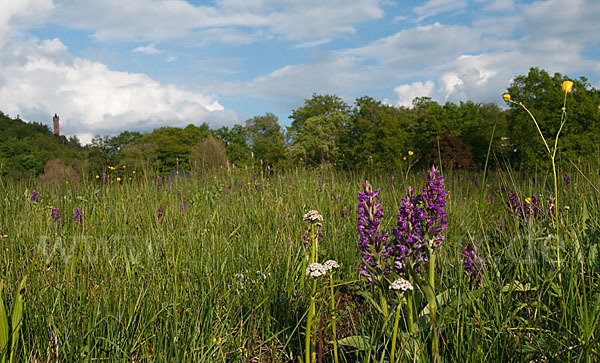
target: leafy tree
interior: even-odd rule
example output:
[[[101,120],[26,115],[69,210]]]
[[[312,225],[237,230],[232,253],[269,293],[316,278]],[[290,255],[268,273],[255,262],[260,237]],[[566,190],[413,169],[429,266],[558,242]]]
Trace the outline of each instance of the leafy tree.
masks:
[[[248,144],[248,132],[242,125],[235,125],[230,129],[227,127],[222,127],[213,131],[213,135],[222,141],[225,145],[228,160],[235,165],[247,165],[251,159],[251,150]]]
[[[246,129],[248,133],[250,142],[250,146],[255,158],[264,162],[264,164],[277,167],[282,167],[287,165],[286,152],[284,145],[284,136],[280,127],[277,116],[271,113],[267,113],[263,116],[257,116],[246,121]]]
[[[293,111],[289,117],[292,121],[291,126],[287,128],[287,135],[289,150],[293,160],[298,161],[302,158],[308,164],[315,165],[324,162],[334,162],[340,158],[340,138],[350,110],[349,106],[336,95],[325,95],[313,94],[312,99],[306,99],[303,106]]]
[[[93,138],[91,142],[91,146],[96,148],[112,157],[116,156],[120,152],[122,148],[131,143],[137,142],[141,139],[142,135],[140,132],[135,131],[131,132],[125,131],[113,137],[106,135],[103,137],[97,135]]]
[[[122,148],[120,155],[122,164],[128,166],[132,170],[144,170],[153,171],[157,169],[158,159],[158,146],[151,142],[145,142],[143,143],[131,143]]]
[[[574,83],[572,94],[568,94],[567,107],[567,119],[559,141],[559,157],[592,161],[598,156],[598,145],[600,145],[600,116],[598,109],[600,98],[598,91],[591,87],[584,77],[577,80],[571,79]],[[535,68],[531,68],[528,74],[515,77],[508,90],[513,100],[523,103],[535,116],[542,132],[547,139],[553,140],[559,129],[563,105],[564,93],[561,88],[561,83],[568,78],[556,72],[552,77],[546,71]],[[509,136],[517,151],[513,154],[512,163],[518,167],[531,169],[541,166],[547,167],[549,163],[546,150],[535,125],[529,116],[521,107],[511,104],[507,115],[509,127]]]
[[[211,136],[209,136],[195,145],[192,149],[190,155],[190,162],[194,171],[204,171],[217,169],[227,167],[228,163],[226,151],[223,142]]]
[[[403,160],[403,156],[414,147],[415,142],[412,138],[412,131],[415,127],[414,120],[410,115],[410,111],[404,108],[395,108],[365,96],[357,99],[348,119],[348,125],[342,138],[343,142],[342,154],[344,166],[348,168],[363,167],[369,164],[379,168],[399,168]]]
[[[291,126],[287,129],[288,136],[291,140],[298,133],[302,132],[306,122],[310,117],[321,116],[340,115],[344,117],[348,115],[350,108],[343,100],[336,95],[322,95],[314,93],[310,99],[305,99],[303,107],[293,110],[289,117],[292,121]]]

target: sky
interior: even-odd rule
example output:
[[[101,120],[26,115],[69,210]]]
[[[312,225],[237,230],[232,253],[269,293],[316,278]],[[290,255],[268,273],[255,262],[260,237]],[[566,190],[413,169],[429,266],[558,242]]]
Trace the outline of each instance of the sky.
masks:
[[[501,96],[515,76],[526,74],[531,66],[577,78],[585,76],[592,87],[600,88],[600,0],[558,0],[536,1],[502,0],[218,0],[214,1],[154,0],[0,0],[0,111],[10,116],[52,125],[52,117],[56,112],[60,118],[62,135],[76,135],[85,144],[96,135],[112,135],[125,131],[150,131],[156,127],[207,123],[212,128],[244,124],[247,119],[270,112],[278,116],[282,127],[291,124],[288,116],[314,94],[335,94],[351,105],[357,97],[369,96],[390,105],[410,107],[414,97],[427,96],[440,103],[465,101],[501,103]]]

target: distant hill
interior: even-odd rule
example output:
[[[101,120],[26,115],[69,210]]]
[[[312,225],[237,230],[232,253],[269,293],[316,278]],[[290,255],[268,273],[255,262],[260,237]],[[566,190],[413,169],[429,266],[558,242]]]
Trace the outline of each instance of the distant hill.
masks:
[[[37,176],[44,172],[44,167],[49,160],[59,159],[78,170],[83,149],[76,137],[55,136],[46,125],[35,122],[26,122],[18,118],[14,119],[9,117],[0,111],[0,177],[10,176],[15,179],[26,179]]]

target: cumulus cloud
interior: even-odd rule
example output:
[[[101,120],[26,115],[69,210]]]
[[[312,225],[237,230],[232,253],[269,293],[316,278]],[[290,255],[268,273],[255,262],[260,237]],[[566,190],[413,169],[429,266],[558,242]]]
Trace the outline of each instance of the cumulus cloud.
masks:
[[[170,84],[162,84],[143,74],[112,71],[105,64],[70,56],[65,45],[57,39],[45,40],[30,39],[26,44],[13,44],[4,47],[9,56],[0,59],[0,109],[11,115],[21,114],[22,118],[43,122],[49,120],[51,114],[58,113],[61,118],[61,130],[66,134],[78,134],[85,138],[91,134],[102,134],[139,129],[145,130],[166,125],[183,126],[190,123],[209,122],[213,127],[236,122],[238,117],[232,112],[227,110],[213,97],[189,90],[185,90]]]
[[[398,99],[395,105],[398,106],[410,107],[414,99],[418,97],[432,97],[435,86],[435,82],[429,80],[424,83],[422,82],[414,82],[410,84],[405,84],[395,87],[394,91],[398,97]]]

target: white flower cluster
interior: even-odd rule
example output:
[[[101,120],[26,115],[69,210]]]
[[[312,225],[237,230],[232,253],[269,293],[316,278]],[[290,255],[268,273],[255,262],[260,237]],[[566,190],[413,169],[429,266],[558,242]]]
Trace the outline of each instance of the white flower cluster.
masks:
[[[331,270],[335,268],[339,268],[339,264],[334,260],[328,260],[323,264],[327,270],[327,271]]]
[[[318,221],[316,222],[321,222],[323,221],[323,217],[322,216],[318,211],[314,210],[310,210],[304,215],[303,220],[309,222],[313,222]]]
[[[414,289],[410,282],[402,278],[399,278],[391,283],[389,287],[389,289],[396,290],[400,290],[405,291],[412,290]]]
[[[314,277],[318,277],[326,275],[328,271],[329,271],[335,268],[339,268],[339,264],[336,261],[332,260],[328,260],[323,264],[317,263],[313,263],[308,266],[305,273],[308,276]]]

